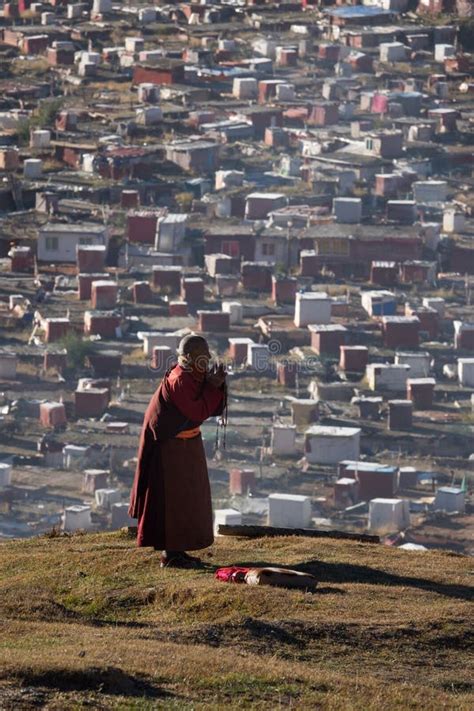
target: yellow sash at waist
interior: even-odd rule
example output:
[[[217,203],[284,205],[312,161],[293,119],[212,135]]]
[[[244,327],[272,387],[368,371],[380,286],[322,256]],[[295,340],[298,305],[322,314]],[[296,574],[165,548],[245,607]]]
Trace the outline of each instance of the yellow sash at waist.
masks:
[[[184,430],[180,432],[176,435],[176,438],[181,439],[188,439],[193,438],[199,435],[200,433],[200,428],[199,426],[192,429]]]

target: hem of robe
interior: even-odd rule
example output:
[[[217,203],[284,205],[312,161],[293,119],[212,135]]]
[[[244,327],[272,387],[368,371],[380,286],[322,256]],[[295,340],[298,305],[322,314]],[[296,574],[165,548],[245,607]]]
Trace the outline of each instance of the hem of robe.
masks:
[[[137,543],[138,547],[152,547],[156,549],[190,551],[209,547],[214,541],[211,493],[207,465],[202,439],[199,435],[191,439],[182,439],[174,438],[156,444],[153,470],[150,474],[139,517]]]

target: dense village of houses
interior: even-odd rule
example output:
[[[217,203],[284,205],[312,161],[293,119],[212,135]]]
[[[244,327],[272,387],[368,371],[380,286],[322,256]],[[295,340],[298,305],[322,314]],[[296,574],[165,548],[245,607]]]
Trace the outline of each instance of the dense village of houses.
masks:
[[[180,337],[190,332],[203,333],[229,373],[229,421],[225,433],[213,420],[203,427],[217,525],[241,523],[379,533],[387,544],[419,549],[437,547],[473,554],[474,231],[473,154],[474,135],[473,6],[468,0],[291,1],[239,0],[155,4],[18,0],[4,3],[0,48],[0,537],[24,537],[52,530],[108,530],[134,525],[127,512],[141,422],[150,396],[175,354]]]

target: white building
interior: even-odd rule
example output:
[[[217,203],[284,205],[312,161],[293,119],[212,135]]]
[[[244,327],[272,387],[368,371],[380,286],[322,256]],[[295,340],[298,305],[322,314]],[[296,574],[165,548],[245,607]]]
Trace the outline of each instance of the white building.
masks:
[[[65,445],[62,451],[63,453],[63,465],[65,469],[82,469],[87,463],[90,452],[90,447],[86,446],[80,446],[70,444],[72,445]]]
[[[0,462],[0,489],[9,486],[11,483],[11,472],[12,468],[11,464],[4,462]]]
[[[344,223],[360,223],[362,215],[362,202],[361,198],[338,197],[333,199],[333,211],[337,222]]]
[[[49,223],[38,229],[37,253],[39,261],[46,262],[75,263],[77,247],[81,245],[103,245],[107,247],[109,238],[109,229],[104,225],[89,223],[75,224]]]
[[[105,509],[110,510],[113,505],[120,502],[121,498],[120,490],[116,489],[107,488],[105,489],[96,489],[95,494],[95,501],[97,507]]]
[[[385,42],[379,44],[379,55],[380,61],[386,63],[391,62],[404,61],[407,55],[408,48],[400,42]]]
[[[464,213],[455,211],[457,210],[450,208],[445,210],[443,214],[443,231],[449,233],[462,232],[465,226],[465,221],[466,219]]]
[[[86,530],[90,529],[92,525],[91,520],[91,507],[87,505],[74,505],[65,508],[62,518],[63,526],[63,530],[66,531]]]
[[[291,396],[287,398],[290,402],[290,406],[292,414],[292,420],[295,425],[302,425],[309,424],[317,420],[319,416],[319,405],[317,401],[312,398],[295,398]]]
[[[431,181],[417,181],[413,183],[413,189],[414,197],[417,203],[445,202],[447,198],[447,182],[445,181],[429,180]]]
[[[275,493],[268,497],[269,508],[268,519],[268,525],[277,527],[298,528],[309,526],[311,522],[312,510],[310,497],[299,495],[281,494]]]
[[[305,431],[305,452],[306,458],[310,463],[329,464],[329,465],[336,464],[346,459],[353,460],[358,460],[360,453],[360,439],[361,429],[357,428],[349,427],[325,426],[313,425]]]
[[[396,392],[406,391],[407,382],[410,370],[410,366],[406,364],[368,364],[366,367],[366,378],[370,389],[374,391],[381,390]]]
[[[243,306],[241,302],[233,301],[222,301],[222,311],[225,313],[229,313],[229,319],[230,325],[240,324],[243,320]]]
[[[332,300],[327,293],[319,292],[297,292],[295,302],[295,313],[294,320],[295,326],[299,328],[307,326],[311,324],[326,324],[330,323],[331,317],[331,308]]]
[[[410,368],[409,374],[411,378],[423,378],[428,376],[430,372],[430,354],[427,352],[397,352],[395,355],[395,364],[400,365],[408,365]]]
[[[374,498],[369,503],[369,517],[368,526],[370,530],[391,532],[394,531],[401,531],[409,526],[410,522],[409,511],[409,500],[381,498]]]
[[[258,94],[258,84],[256,79],[252,78],[235,78],[233,81],[233,86],[232,90],[233,96],[239,99],[243,100],[256,99]]]
[[[17,356],[15,353],[3,352],[0,355],[0,380],[15,380],[17,372]]]
[[[214,512],[214,534],[219,535],[218,531],[219,525],[240,525],[242,522],[242,516],[240,512],[235,509],[230,508],[226,509],[216,509]]]
[[[422,301],[422,306],[436,310],[440,318],[444,318],[445,310],[445,300],[441,297],[424,297]]]
[[[153,353],[153,349],[157,346],[166,346],[172,349],[173,352],[176,352],[179,343],[181,339],[181,335],[171,332],[165,332],[153,331],[147,332],[141,331],[137,333],[137,338],[143,342],[144,352],[145,356],[151,357]]]
[[[467,387],[474,387],[474,358],[459,358],[457,362],[458,364],[458,376],[459,382],[462,386]]]
[[[180,248],[185,237],[186,231],[186,225],[188,218],[188,214],[169,214],[158,218],[157,223],[155,242],[155,250],[162,252],[174,252]]]
[[[296,432],[296,425],[274,424],[272,429],[271,450],[273,455],[290,455],[295,452]]]
[[[247,364],[257,371],[262,372],[267,371],[270,363],[270,353],[268,345],[264,344],[256,344],[252,342],[248,344],[247,357]]]
[[[447,486],[445,487],[439,487],[436,493],[436,497],[434,503],[434,509],[444,511],[448,513],[456,513],[464,514],[465,510],[465,492],[460,488]]]

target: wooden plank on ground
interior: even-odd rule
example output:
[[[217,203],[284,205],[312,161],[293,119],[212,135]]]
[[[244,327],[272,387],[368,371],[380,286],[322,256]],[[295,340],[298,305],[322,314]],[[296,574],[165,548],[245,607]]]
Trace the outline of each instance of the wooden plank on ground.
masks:
[[[380,543],[380,537],[376,535],[335,530],[327,530],[303,528],[291,528],[275,527],[260,525],[226,525],[220,524],[218,528],[218,534],[226,536],[239,536],[252,538],[265,537],[288,536],[300,536],[320,538],[335,538],[370,543]]]

